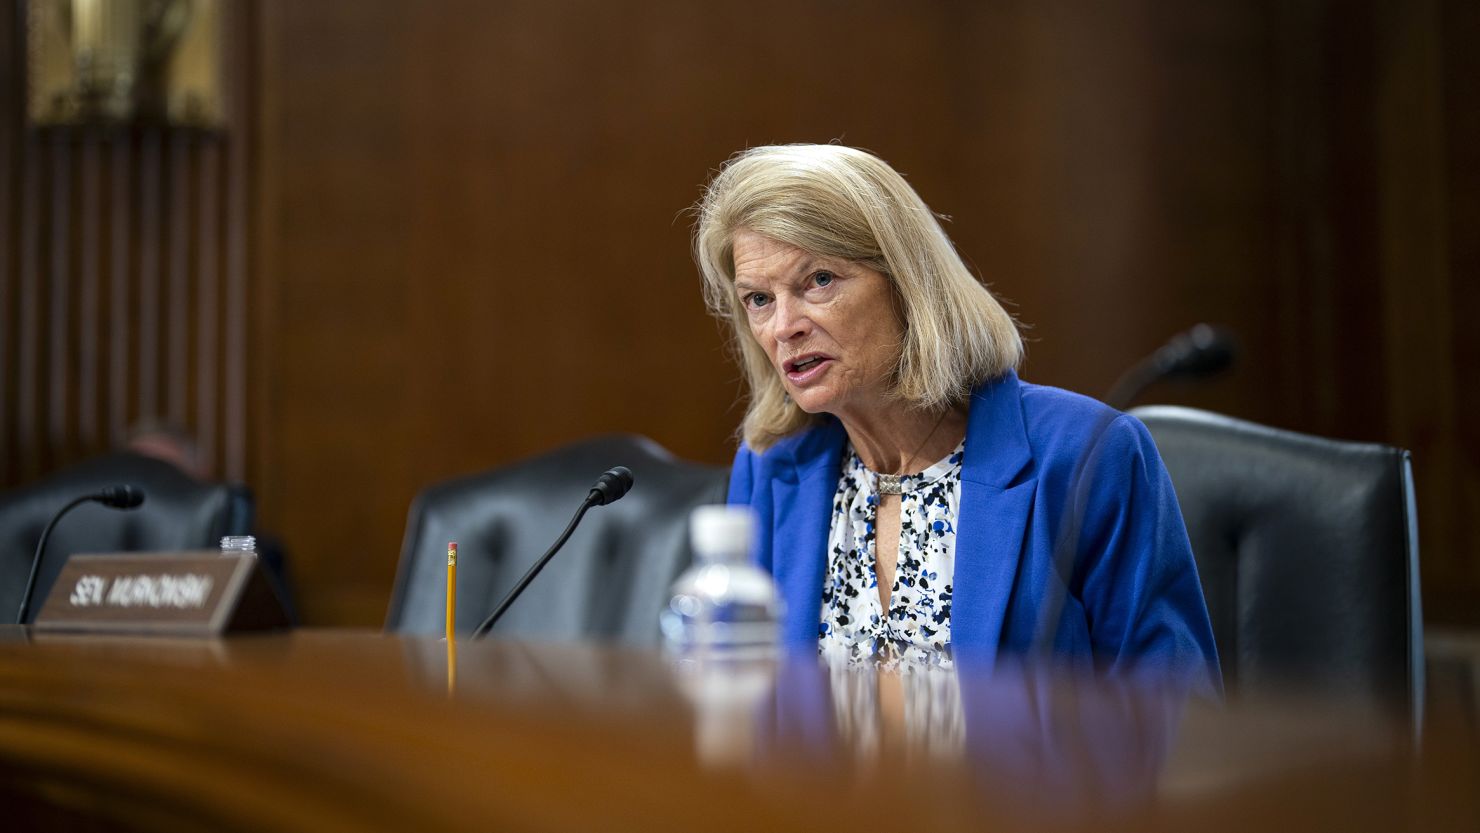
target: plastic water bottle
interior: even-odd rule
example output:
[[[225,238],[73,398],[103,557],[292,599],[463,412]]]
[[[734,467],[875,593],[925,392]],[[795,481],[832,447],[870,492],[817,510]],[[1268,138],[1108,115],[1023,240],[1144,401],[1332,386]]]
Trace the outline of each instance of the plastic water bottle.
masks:
[[[673,598],[659,619],[668,650],[687,656],[726,659],[748,659],[775,656],[782,604],[771,576],[749,562],[755,533],[755,514],[747,507],[725,506],[697,507],[690,516],[690,536],[696,563],[679,577],[673,587]]]

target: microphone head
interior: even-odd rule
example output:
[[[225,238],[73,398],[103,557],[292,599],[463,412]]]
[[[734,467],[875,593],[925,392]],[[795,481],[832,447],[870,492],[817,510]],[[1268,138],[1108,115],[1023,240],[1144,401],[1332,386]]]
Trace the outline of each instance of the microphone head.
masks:
[[[1225,330],[1206,324],[1198,324],[1188,331],[1175,337],[1156,354],[1161,377],[1202,378],[1218,374],[1231,366],[1236,359],[1237,347],[1235,339]]]
[[[112,508],[121,509],[132,509],[141,505],[145,500],[145,492],[140,488],[131,484],[120,484],[107,487],[92,496],[92,499]]]
[[[634,479],[631,471],[624,466],[615,466],[601,475],[591,489],[588,498],[596,505],[606,505],[616,501],[626,494],[633,485]]]

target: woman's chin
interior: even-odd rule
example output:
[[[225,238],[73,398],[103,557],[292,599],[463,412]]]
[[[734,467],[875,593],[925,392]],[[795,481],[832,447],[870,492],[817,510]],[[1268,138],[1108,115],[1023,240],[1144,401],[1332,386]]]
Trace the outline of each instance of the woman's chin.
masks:
[[[812,415],[830,414],[836,416],[840,416],[840,411],[847,409],[847,402],[838,396],[828,395],[824,391],[812,390],[813,391],[792,392],[791,396],[794,403],[803,411]]]
[[[830,399],[826,397],[818,396],[810,392],[791,392],[790,396],[794,404],[806,413],[814,415],[829,412],[828,406]]]

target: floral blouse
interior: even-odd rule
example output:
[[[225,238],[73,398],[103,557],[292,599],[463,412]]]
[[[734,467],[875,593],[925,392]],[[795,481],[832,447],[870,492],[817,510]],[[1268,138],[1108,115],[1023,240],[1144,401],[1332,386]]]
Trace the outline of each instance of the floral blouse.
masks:
[[[899,549],[893,556],[896,566],[887,615],[882,611],[875,572],[875,530],[878,500],[878,476],[867,469],[851,446],[835,494],[829,542],[829,563],[823,590],[819,642],[821,652],[832,657],[843,655],[853,659],[875,656],[910,662],[950,664],[950,630],[956,535],[964,441],[949,455],[917,475],[901,476]]]

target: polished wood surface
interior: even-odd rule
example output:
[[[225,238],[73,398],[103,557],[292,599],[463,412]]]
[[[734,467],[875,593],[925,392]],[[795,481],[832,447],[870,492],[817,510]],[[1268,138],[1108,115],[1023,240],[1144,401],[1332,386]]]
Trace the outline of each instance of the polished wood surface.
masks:
[[[1336,702],[1298,699],[1213,705],[1161,688],[1090,682],[1058,673],[1001,669],[991,678],[969,670],[927,679],[874,668],[826,668],[813,659],[732,666],[684,664],[654,653],[611,647],[488,642],[456,645],[358,632],[307,632],[216,641],[59,637],[0,643],[0,801],[21,822],[60,829],[361,830],[818,830],[875,828],[882,820],[910,830],[1017,829],[1474,829],[1480,817],[1475,725],[1431,726],[1417,749],[1400,725]],[[923,689],[933,693],[891,718],[890,691]]]

